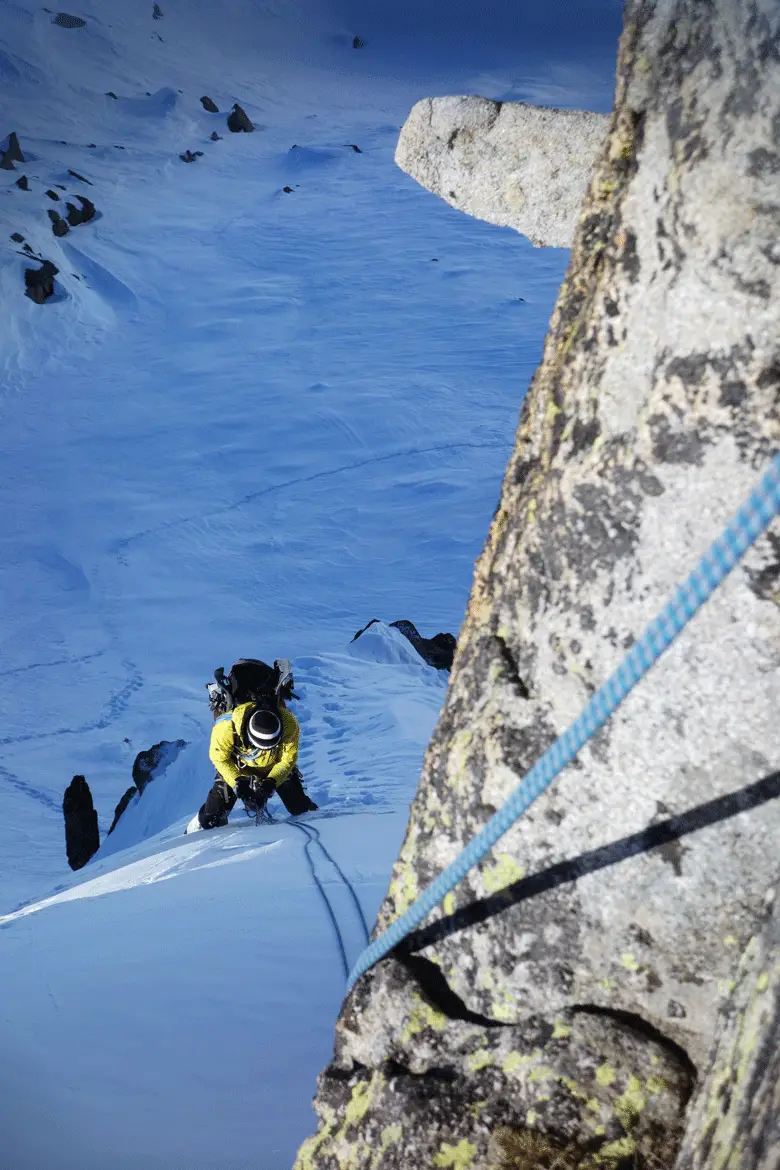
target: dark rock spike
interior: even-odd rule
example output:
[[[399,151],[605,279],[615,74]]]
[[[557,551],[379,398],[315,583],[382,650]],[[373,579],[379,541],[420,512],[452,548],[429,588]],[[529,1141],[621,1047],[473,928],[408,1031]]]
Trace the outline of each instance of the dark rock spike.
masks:
[[[16,132],[10,132],[8,139],[8,145],[6,149],[12,161],[17,162],[24,163],[25,159],[20,146],[18,137]]]
[[[91,792],[84,776],[75,775],[65,791],[63,801],[63,811],[65,822],[66,848],[68,862],[73,871],[82,868],[99,849],[100,841],[97,814],[94,808]]]

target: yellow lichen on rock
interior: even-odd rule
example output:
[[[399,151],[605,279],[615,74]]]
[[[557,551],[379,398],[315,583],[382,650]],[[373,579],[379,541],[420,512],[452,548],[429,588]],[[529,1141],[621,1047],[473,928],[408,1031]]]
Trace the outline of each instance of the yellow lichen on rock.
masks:
[[[464,1138],[455,1146],[444,1142],[439,1152],[434,1157],[433,1162],[436,1167],[447,1168],[454,1170],[467,1170],[472,1164],[478,1148]]]
[[[486,893],[491,894],[503,889],[517,881],[521,880],[527,872],[508,852],[495,853],[495,861],[490,865],[485,866],[482,875],[483,885]]]
[[[416,875],[410,863],[406,860],[398,873],[392,879],[389,888],[389,897],[394,901],[397,916],[403,914],[416,899],[419,891]]]
[[[624,1093],[616,1100],[614,1108],[616,1116],[627,1132],[634,1128],[646,1104],[647,1098],[642,1085],[638,1078],[632,1074],[629,1078],[629,1084]]]
[[[320,1148],[329,1138],[335,1125],[335,1114],[329,1106],[323,1104],[321,1111],[324,1118],[324,1122],[318,1132],[304,1141],[299,1149],[295,1165],[295,1170],[316,1170],[314,1158]]]
[[[403,1042],[408,1043],[411,1038],[428,1027],[438,1032],[444,1031],[447,1024],[447,1018],[443,1013],[436,1010],[421,997],[419,993],[415,993],[415,999],[416,1005],[412,1011],[403,1034]]]

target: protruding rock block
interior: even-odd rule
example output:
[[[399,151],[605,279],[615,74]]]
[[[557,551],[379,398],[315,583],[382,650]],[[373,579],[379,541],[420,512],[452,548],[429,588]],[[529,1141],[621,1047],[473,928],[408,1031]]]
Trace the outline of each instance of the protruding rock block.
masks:
[[[425,187],[458,209],[494,224],[511,227],[528,237],[535,246],[570,247],[581,205],[597,154],[605,143],[608,116],[585,111],[545,108],[514,102],[498,103],[478,96],[426,98],[414,106],[401,132],[394,159],[399,167]]]

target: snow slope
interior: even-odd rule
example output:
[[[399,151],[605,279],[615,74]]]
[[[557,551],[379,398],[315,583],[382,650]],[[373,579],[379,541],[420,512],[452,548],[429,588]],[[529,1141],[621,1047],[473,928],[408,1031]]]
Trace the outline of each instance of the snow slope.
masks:
[[[513,232],[470,221],[420,189],[392,165],[398,128],[418,97],[454,91],[608,110],[620,5],[610,0],[527,6],[504,0],[482,4],[392,3],[167,0],[157,21],[150,5],[109,0],[76,11],[87,27],[65,30],[31,0],[0,3],[0,135],[17,130],[27,162],[0,174],[0,643],[0,915],[0,1163],[2,1167],[286,1167],[310,1126],[314,1074],[326,1058],[344,979],[335,922],[353,959],[363,931],[350,888],[316,843],[294,824],[248,829],[237,812],[226,830],[185,840],[179,832],[208,789],[206,679],[240,655],[293,657],[301,701],[302,765],[320,811],[312,821],[371,922],[395,855],[426,743],[443,698],[444,681],[385,626],[349,640],[371,617],[412,619],[424,635],[459,628],[474,563],[493,511],[523,392],[535,365],[567,254],[536,250]],[[139,749],[180,736],[190,745],[129,810],[97,858],[74,878],[65,864],[61,797],[74,772],[88,776],[105,834]],[[55,301],[39,307],[22,296],[24,263],[12,231],[60,268]],[[47,192],[91,197],[100,216],[58,241],[49,230]],[[240,100],[258,130],[235,136],[198,101],[208,93],[224,112]],[[204,151],[195,165],[178,160],[185,149]]]

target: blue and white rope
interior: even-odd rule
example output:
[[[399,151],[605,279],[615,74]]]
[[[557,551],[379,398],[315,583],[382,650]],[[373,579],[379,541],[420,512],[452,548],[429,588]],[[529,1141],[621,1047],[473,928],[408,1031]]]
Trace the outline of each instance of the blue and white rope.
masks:
[[[659,615],[653,620],[614,673],[593,696],[582,713],[534,765],[503,806],[489,820],[455,860],[423,891],[413,904],[361,953],[347,980],[350,990],[360,976],[401,942],[492,848],[609,718],[736,565],[750,547],[780,512],[780,452],[753,492]]]

